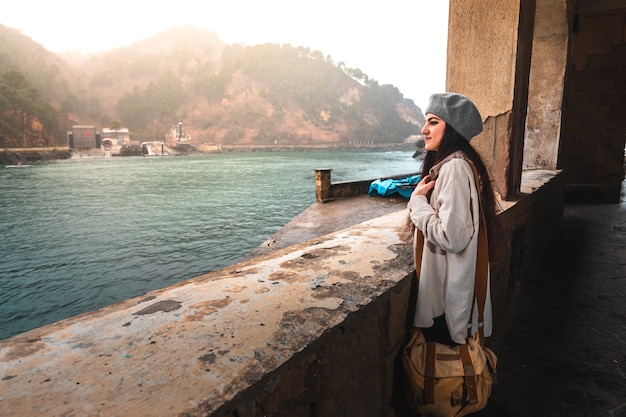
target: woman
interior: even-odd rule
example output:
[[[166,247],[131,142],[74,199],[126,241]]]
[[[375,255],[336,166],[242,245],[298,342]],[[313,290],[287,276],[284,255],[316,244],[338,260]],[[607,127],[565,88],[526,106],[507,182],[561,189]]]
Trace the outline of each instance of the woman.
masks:
[[[427,153],[424,159],[422,169],[423,180],[417,185],[408,202],[409,216],[408,225],[414,237],[416,228],[423,232],[424,242],[417,299],[413,325],[421,329],[426,339],[450,345],[464,344],[469,334],[474,334],[478,327],[475,311],[474,292],[474,282],[479,224],[479,198],[486,220],[490,247],[494,247],[496,207],[494,192],[486,169],[479,155],[470,144],[470,140],[483,130],[482,119],[474,104],[465,96],[454,93],[432,94],[426,112],[426,120],[422,132]],[[490,336],[492,331],[492,316],[490,294],[488,287],[484,316],[484,336]],[[480,184],[476,184],[471,164],[477,168]],[[472,327],[467,326],[472,319]]]

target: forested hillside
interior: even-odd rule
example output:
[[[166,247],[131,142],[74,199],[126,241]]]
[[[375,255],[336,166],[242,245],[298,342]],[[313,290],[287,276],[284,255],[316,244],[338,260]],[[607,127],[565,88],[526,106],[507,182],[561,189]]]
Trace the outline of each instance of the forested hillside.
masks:
[[[16,30],[0,26],[0,147],[23,147],[65,145],[65,132],[77,124],[93,124],[99,129],[115,126],[129,127],[132,140],[162,140],[181,119],[194,143],[241,144],[305,144],[361,142],[398,143],[419,132],[423,121],[422,111],[391,85],[380,85],[358,69],[347,68],[330,57],[304,47],[269,44],[250,46],[224,44],[214,32],[189,27],[170,29],[130,46],[86,56],[77,53],[52,54]]]

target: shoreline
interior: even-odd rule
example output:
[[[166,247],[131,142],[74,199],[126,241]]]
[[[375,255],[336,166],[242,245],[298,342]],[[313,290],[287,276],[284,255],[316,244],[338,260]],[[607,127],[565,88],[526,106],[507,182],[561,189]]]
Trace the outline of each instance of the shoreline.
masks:
[[[194,145],[193,151],[185,152],[173,150],[166,155],[175,156],[213,154],[235,152],[286,152],[328,150],[346,151],[350,150],[365,151],[413,151],[418,154],[422,152],[412,143],[363,144],[343,144],[334,143],[328,144],[286,145],[257,145],[251,144],[229,145],[210,145],[204,144]],[[104,158],[104,151],[100,149],[71,149],[67,147],[50,147],[46,148],[0,148],[0,165],[8,165],[27,162],[41,162],[79,158]],[[113,155],[109,158],[123,158],[127,156]]]
[[[255,145],[251,144],[231,145],[219,145],[219,149],[223,152],[260,151],[297,151],[320,150],[379,150],[402,151],[414,151],[417,149],[414,143],[398,143],[364,144],[351,144],[329,143],[327,144],[287,145]]]
[[[55,160],[71,159],[72,154],[72,150],[65,147],[56,147],[52,148],[46,147],[48,148],[3,148],[0,152],[0,165],[7,165],[28,162],[41,162]]]

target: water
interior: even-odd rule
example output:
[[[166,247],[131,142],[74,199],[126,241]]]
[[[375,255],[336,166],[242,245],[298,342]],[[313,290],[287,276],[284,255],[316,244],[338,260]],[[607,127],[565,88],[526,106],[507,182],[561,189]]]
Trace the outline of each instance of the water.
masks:
[[[336,151],[233,153],[200,156],[93,159],[77,159],[36,164],[20,168],[0,168],[0,339],[72,316],[89,311],[236,263],[315,201],[315,168],[332,168],[332,181],[357,180],[416,172],[420,167],[410,152]]]

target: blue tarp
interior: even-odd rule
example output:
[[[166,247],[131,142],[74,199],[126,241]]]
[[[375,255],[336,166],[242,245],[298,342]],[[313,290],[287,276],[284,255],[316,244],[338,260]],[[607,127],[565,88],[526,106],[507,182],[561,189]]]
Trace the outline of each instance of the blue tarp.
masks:
[[[406,198],[409,198],[414,188],[414,185],[420,181],[422,177],[421,175],[415,175],[400,179],[387,179],[383,180],[379,179],[372,182],[370,185],[368,193],[370,196],[374,196],[378,195],[383,196],[388,196],[397,193]]]

